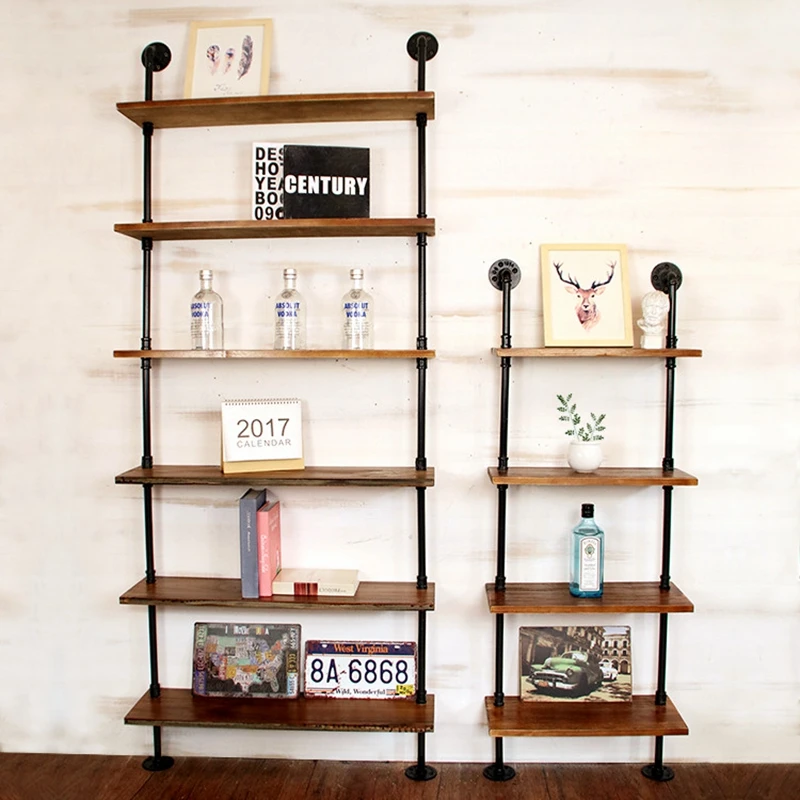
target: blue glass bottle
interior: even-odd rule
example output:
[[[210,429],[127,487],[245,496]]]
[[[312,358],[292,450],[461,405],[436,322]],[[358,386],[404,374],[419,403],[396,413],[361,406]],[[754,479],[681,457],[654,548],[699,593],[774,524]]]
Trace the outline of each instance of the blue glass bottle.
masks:
[[[572,531],[572,556],[569,588],[572,595],[579,597],[600,597],[603,592],[604,568],[604,533],[594,520],[594,504],[586,503],[581,505],[581,521]]]

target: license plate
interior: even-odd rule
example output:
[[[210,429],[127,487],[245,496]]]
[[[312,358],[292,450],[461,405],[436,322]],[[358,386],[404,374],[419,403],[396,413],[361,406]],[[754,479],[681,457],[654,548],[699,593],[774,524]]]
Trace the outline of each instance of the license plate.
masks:
[[[390,699],[414,697],[416,689],[416,644],[412,642],[375,642],[319,641],[311,640],[306,642],[305,668],[305,695],[341,698],[357,698]]]

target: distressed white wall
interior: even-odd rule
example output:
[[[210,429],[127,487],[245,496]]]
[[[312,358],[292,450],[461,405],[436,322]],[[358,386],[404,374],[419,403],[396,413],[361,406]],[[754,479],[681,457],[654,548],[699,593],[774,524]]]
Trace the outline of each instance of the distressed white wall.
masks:
[[[493,690],[493,624],[482,586],[494,577],[495,493],[485,474],[497,457],[499,368],[489,349],[498,343],[500,298],[485,276],[499,256],[517,260],[524,278],[514,295],[514,345],[541,344],[540,242],[617,240],[630,246],[631,294],[637,308],[654,264],[671,259],[684,270],[679,299],[679,344],[704,349],[704,358],[678,364],[676,463],[700,477],[699,488],[675,490],[673,578],[696,604],[696,613],[671,617],[667,686],[692,733],[666,742],[666,760],[797,761],[800,687],[797,374],[798,322],[800,54],[796,3],[711,0],[483,3],[269,2],[218,9],[213,3],[46,1],[5,6],[0,239],[3,255],[0,475],[0,658],[6,670],[0,693],[0,749],[147,754],[151,730],[124,726],[121,719],[148,684],[145,610],[118,605],[118,596],[144,572],[140,488],[114,486],[114,475],[139,463],[139,364],[112,360],[111,350],[139,344],[139,244],[112,233],[113,223],[140,219],[140,132],[113,104],[142,98],[141,48],[160,39],[172,48],[173,64],[155,79],[156,99],[181,96],[190,19],[271,16],[275,25],[273,93],[412,89],[417,72],[404,47],[410,33],[427,28],[440,39],[427,86],[436,92],[436,120],[429,127],[429,209],[438,226],[430,245],[430,343],[438,354],[429,371],[429,454],[438,482],[429,493],[429,577],[437,583],[437,609],[430,617],[429,688],[436,696],[436,732],[427,738],[430,760],[490,761],[493,751],[484,723],[483,698]],[[254,363],[165,363],[155,368],[155,454],[160,463],[213,463],[217,453],[217,402],[223,395],[300,394],[308,403],[308,463],[413,464],[415,371],[408,363]],[[351,266],[364,266],[379,312],[376,346],[413,347],[416,255],[412,240],[166,243],[156,247],[154,337],[156,347],[187,346],[187,305],[200,267],[213,267],[226,308],[228,346],[259,347],[270,344],[269,309],[283,266],[296,266],[311,310],[310,343],[324,347],[336,341],[335,307]],[[155,219],[247,218],[250,142],[261,139],[370,146],[374,173],[373,216],[415,214],[413,125],[378,124],[170,131],[156,134]],[[567,444],[555,415],[554,393],[579,390],[583,403],[608,412],[608,464],[657,465],[661,456],[663,368],[659,363],[518,362],[513,367],[511,458],[521,464],[557,464]],[[594,500],[608,536],[607,579],[653,579],[659,573],[660,489],[512,490],[508,578],[565,579],[568,531],[583,500]],[[370,490],[282,489],[286,556],[357,565],[368,579],[414,578],[414,492]],[[162,574],[237,574],[236,487],[157,489],[157,564]],[[165,729],[168,753],[410,760],[414,736]],[[506,740],[507,760],[648,760],[651,739]],[[415,614],[276,614],[273,619],[298,620],[312,637],[415,637]],[[252,618],[253,613],[185,609],[160,612],[162,683],[188,686],[192,623],[197,619]],[[634,615],[614,621],[633,624],[635,690],[653,691],[657,619]],[[506,617],[507,690],[515,692],[517,625],[567,622],[552,617]]]

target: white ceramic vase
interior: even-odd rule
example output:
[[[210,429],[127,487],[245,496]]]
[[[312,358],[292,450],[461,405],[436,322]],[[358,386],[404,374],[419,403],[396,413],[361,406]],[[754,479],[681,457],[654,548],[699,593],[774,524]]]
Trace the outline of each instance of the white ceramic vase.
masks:
[[[572,441],[569,446],[567,459],[569,464],[576,472],[585,473],[589,473],[598,469],[603,459],[602,447],[598,441]]]

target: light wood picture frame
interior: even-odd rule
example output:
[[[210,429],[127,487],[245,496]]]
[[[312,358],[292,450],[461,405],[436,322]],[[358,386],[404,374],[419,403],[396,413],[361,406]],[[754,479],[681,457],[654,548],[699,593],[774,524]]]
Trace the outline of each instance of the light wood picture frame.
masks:
[[[186,98],[201,98],[263,95],[268,94],[273,27],[271,19],[193,21],[190,26],[186,77],[184,94]]]
[[[633,347],[632,313],[628,278],[627,249],[624,244],[542,244],[540,250],[542,277],[544,332],[544,346],[583,347]]]

